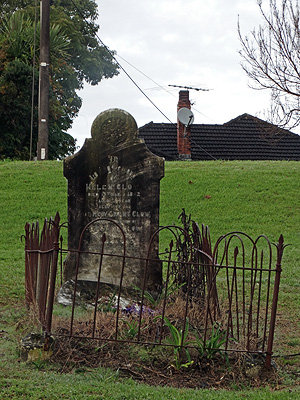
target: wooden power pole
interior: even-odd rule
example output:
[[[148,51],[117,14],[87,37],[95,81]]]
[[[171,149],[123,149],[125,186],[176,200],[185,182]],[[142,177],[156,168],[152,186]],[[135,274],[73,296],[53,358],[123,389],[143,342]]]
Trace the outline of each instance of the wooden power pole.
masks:
[[[40,56],[39,77],[39,92],[38,115],[39,113],[38,129],[37,160],[48,160],[48,148],[49,126],[49,74],[50,52],[50,37],[49,33],[50,29],[50,0],[40,0]]]

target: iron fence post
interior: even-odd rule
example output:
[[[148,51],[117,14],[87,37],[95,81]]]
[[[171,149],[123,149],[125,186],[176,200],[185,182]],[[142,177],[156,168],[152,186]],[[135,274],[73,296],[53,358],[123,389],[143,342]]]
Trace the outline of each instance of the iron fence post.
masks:
[[[29,309],[33,301],[32,296],[32,282],[30,270],[31,266],[29,260],[29,253],[28,255],[29,244],[28,246],[30,231],[30,225],[26,222],[25,229],[25,280],[25,301],[27,309]]]
[[[51,332],[52,318],[54,301],[55,293],[55,285],[56,281],[57,267],[59,251],[59,222],[60,218],[58,213],[57,213],[53,223],[53,252],[52,265],[50,279],[49,292],[47,306],[45,325],[45,337],[44,350],[48,350],[49,343],[49,339]]]
[[[274,337],[275,325],[278,299],[280,280],[282,268],[281,267],[281,263],[284,247],[284,242],[283,235],[280,235],[278,243],[276,246],[277,250],[277,255],[276,272],[274,285],[272,305],[271,314],[270,327],[269,331],[267,351],[266,354],[265,367],[269,369],[271,368],[271,360],[272,352]]]

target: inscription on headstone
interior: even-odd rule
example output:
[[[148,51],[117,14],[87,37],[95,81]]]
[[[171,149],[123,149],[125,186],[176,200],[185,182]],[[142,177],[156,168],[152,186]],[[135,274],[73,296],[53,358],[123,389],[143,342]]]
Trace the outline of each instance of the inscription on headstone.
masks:
[[[151,236],[159,228],[159,202],[160,180],[164,174],[164,160],[150,152],[142,139],[138,138],[138,131],[136,123],[133,117],[125,111],[117,109],[110,109],[98,115],[92,126],[92,138],[86,140],[82,148],[79,152],[64,161],[64,174],[68,181],[68,243],[69,249],[77,249],[81,232],[87,224],[91,223],[83,235],[82,249],[86,252],[81,254],[78,279],[88,281],[97,281],[100,258],[98,254],[92,254],[100,251],[102,244],[101,240],[102,232],[106,234],[103,262],[101,272],[101,282],[118,285],[120,281],[124,240],[123,231],[126,239],[126,257],[123,285],[128,286],[135,285],[141,287],[144,275],[145,261],[139,258],[146,258]],[[147,287],[154,289],[161,284],[161,265],[159,261],[150,261],[148,269],[148,276]],[[76,264],[76,253],[70,253],[65,263],[65,280],[74,279]],[[152,260],[158,260],[158,237],[156,237],[149,255]],[[100,218],[98,222],[90,222]]]

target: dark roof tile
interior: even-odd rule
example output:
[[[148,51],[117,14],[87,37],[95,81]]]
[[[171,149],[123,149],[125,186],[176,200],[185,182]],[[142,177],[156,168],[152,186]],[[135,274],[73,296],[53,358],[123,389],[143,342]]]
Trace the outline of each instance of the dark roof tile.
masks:
[[[236,160],[300,160],[300,136],[259,119],[248,114],[244,114],[233,119],[222,125],[215,125],[195,124],[191,126],[191,146],[192,160],[208,160],[213,159]],[[177,140],[177,128],[176,124],[166,123],[156,123],[150,122],[139,129],[139,136],[144,138],[146,145],[153,153],[163,157],[167,160],[173,160],[178,159]]]

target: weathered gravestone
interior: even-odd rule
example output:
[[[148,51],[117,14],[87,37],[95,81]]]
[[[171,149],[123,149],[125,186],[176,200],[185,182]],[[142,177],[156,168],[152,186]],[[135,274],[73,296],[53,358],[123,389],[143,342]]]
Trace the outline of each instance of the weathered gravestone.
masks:
[[[102,245],[102,233],[106,234],[104,254],[123,255],[123,233],[116,223],[122,228],[126,239],[126,259],[124,273],[123,286],[128,287],[135,285],[142,288],[145,264],[145,260],[137,259],[146,257],[151,236],[159,228],[159,204],[160,180],[164,174],[164,160],[150,152],[142,139],[138,138],[138,129],[134,118],[128,113],[119,109],[110,109],[98,115],[92,126],[92,139],[87,139],[79,152],[64,161],[64,174],[68,181],[68,243],[69,249],[77,249],[81,233],[85,226],[92,221],[99,218],[103,220],[92,223],[83,235],[82,250],[89,252],[99,252]],[[101,272],[101,282],[119,286],[122,264],[122,257],[104,255]],[[97,281],[99,268],[100,258],[99,254],[81,253],[80,258],[78,279],[84,281]],[[161,284],[162,275],[161,264],[158,260],[158,236],[156,236],[149,255],[152,260],[148,267],[147,289],[154,290]],[[76,264],[76,253],[69,253],[64,270],[66,280],[74,279]]]

